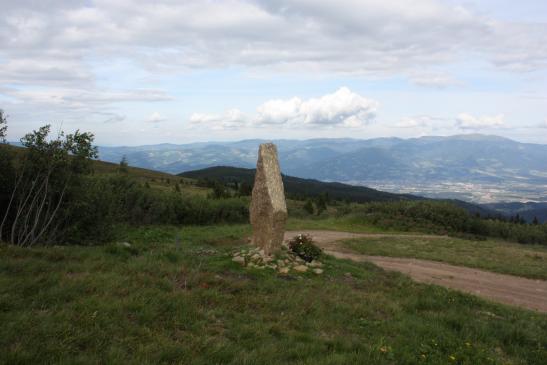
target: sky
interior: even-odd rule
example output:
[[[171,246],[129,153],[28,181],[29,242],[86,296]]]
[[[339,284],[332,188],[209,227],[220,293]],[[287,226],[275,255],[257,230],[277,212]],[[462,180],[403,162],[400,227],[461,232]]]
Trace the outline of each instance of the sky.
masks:
[[[525,142],[547,143],[547,0],[413,0],[294,0],[153,1],[147,0],[0,0],[0,107],[9,117],[8,140],[15,141],[43,124],[51,124],[53,129],[92,131],[99,145],[133,145],[251,139],[338,137],[367,138],[481,133],[498,135]]]

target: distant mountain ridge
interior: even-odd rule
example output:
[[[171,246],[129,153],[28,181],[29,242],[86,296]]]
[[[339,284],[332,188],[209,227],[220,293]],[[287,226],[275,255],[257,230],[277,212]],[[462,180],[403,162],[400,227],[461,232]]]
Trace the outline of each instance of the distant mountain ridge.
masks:
[[[433,197],[449,197],[478,202],[525,201],[547,201],[547,145],[522,143],[498,136],[473,134],[445,137],[433,136],[407,139],[395,138],[378,138],[365,140],[345,138],[341,139],[273,140],[278,147],[280,163],[283,173],[291,176],[326,181],[334,181],[366,186],[397,193],[409,193]],[[220,165],[247,168],[253,168],[256,163],[258,145],[266,141],[255,139],[232,142],[197,143],[181,145],[166,144],[134,147],[99,147],[100,159],[117,163],[124,154],[131,165],[172,173],[178,173]]]
[[[507,216],[516,216],[517,214],[527,222],[533,222],[535,218],[540,223],[547,223],[547,203],[538,203],[530,202],[526,203],[514,202],[509,203],[494,203],[482,205],[486,208],[493,210]]]

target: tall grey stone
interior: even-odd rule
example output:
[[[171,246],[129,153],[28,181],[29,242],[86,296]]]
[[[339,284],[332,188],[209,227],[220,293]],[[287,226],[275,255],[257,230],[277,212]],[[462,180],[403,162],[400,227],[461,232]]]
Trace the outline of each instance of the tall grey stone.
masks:
[[[280,248],[283,241],[286,219],[287,221],[287,211],[283,184],[277,154],[277,148],[273,143],[260,144],[257,165],[250,209],[250,219],[253,230],[253,234],[252,243],[264,250],[266,254],[271,254]]]

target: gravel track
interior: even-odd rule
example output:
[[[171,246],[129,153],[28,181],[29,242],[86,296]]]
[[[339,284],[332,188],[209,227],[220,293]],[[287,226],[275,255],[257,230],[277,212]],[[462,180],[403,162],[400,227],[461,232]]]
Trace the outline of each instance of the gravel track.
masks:
[[[289,239],[299,234],[310,234],[314,240],[326,253],[338,258],[361,262],[365,261],[370,262],[386,270],[397,271],[408,275],[416,281],[443,286],[469,293],[494,301],[547,313],[547,281],[524,278],[516,276],[494,273],[477,269],[452,265],[440,262],[409,258],[398,258],[379,256],[371,256],[359,254],[339,244],[340,240],[371,237],[377,238],[390,236],[419,238],[424,237],[436,237],[429,235],[407,235],[355,233],[317,230],[307,230],[303,231],[289,231],[285,233],[285,239]]]

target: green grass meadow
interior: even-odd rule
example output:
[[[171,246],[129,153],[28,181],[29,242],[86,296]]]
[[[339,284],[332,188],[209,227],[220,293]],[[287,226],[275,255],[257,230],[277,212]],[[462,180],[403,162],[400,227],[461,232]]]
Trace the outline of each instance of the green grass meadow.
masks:
[[[170,227],[120,228],[118,242],[131,242],[130,248],[116,243],[100,246],[61,246],[25,249],[4,245],[0,247],[0,363],[7,364],[301,364],[544,364],[547,357],[547,315],[491,303],[472,296],[435,286],[416,283],[401,274],[386,272],[370,264],[323,258],[325,272],[321,276],[311,273],[283,276],[272,271],[244,268],[231,261],[230,253],[244,245],[251,229],[248,225],[215,226],[174,228]]]
[[[422,237],[413,237],[390,236],[378,238],[362,238],[345,241],[346,246],[359,253],[369,255],[414,258],[445,262],[451,264],[477,268],[500,273],[521,276],[536,279],[547,280],[547,247],[538,245],[525,245],[492,239],[477,241],[442,236]]]

